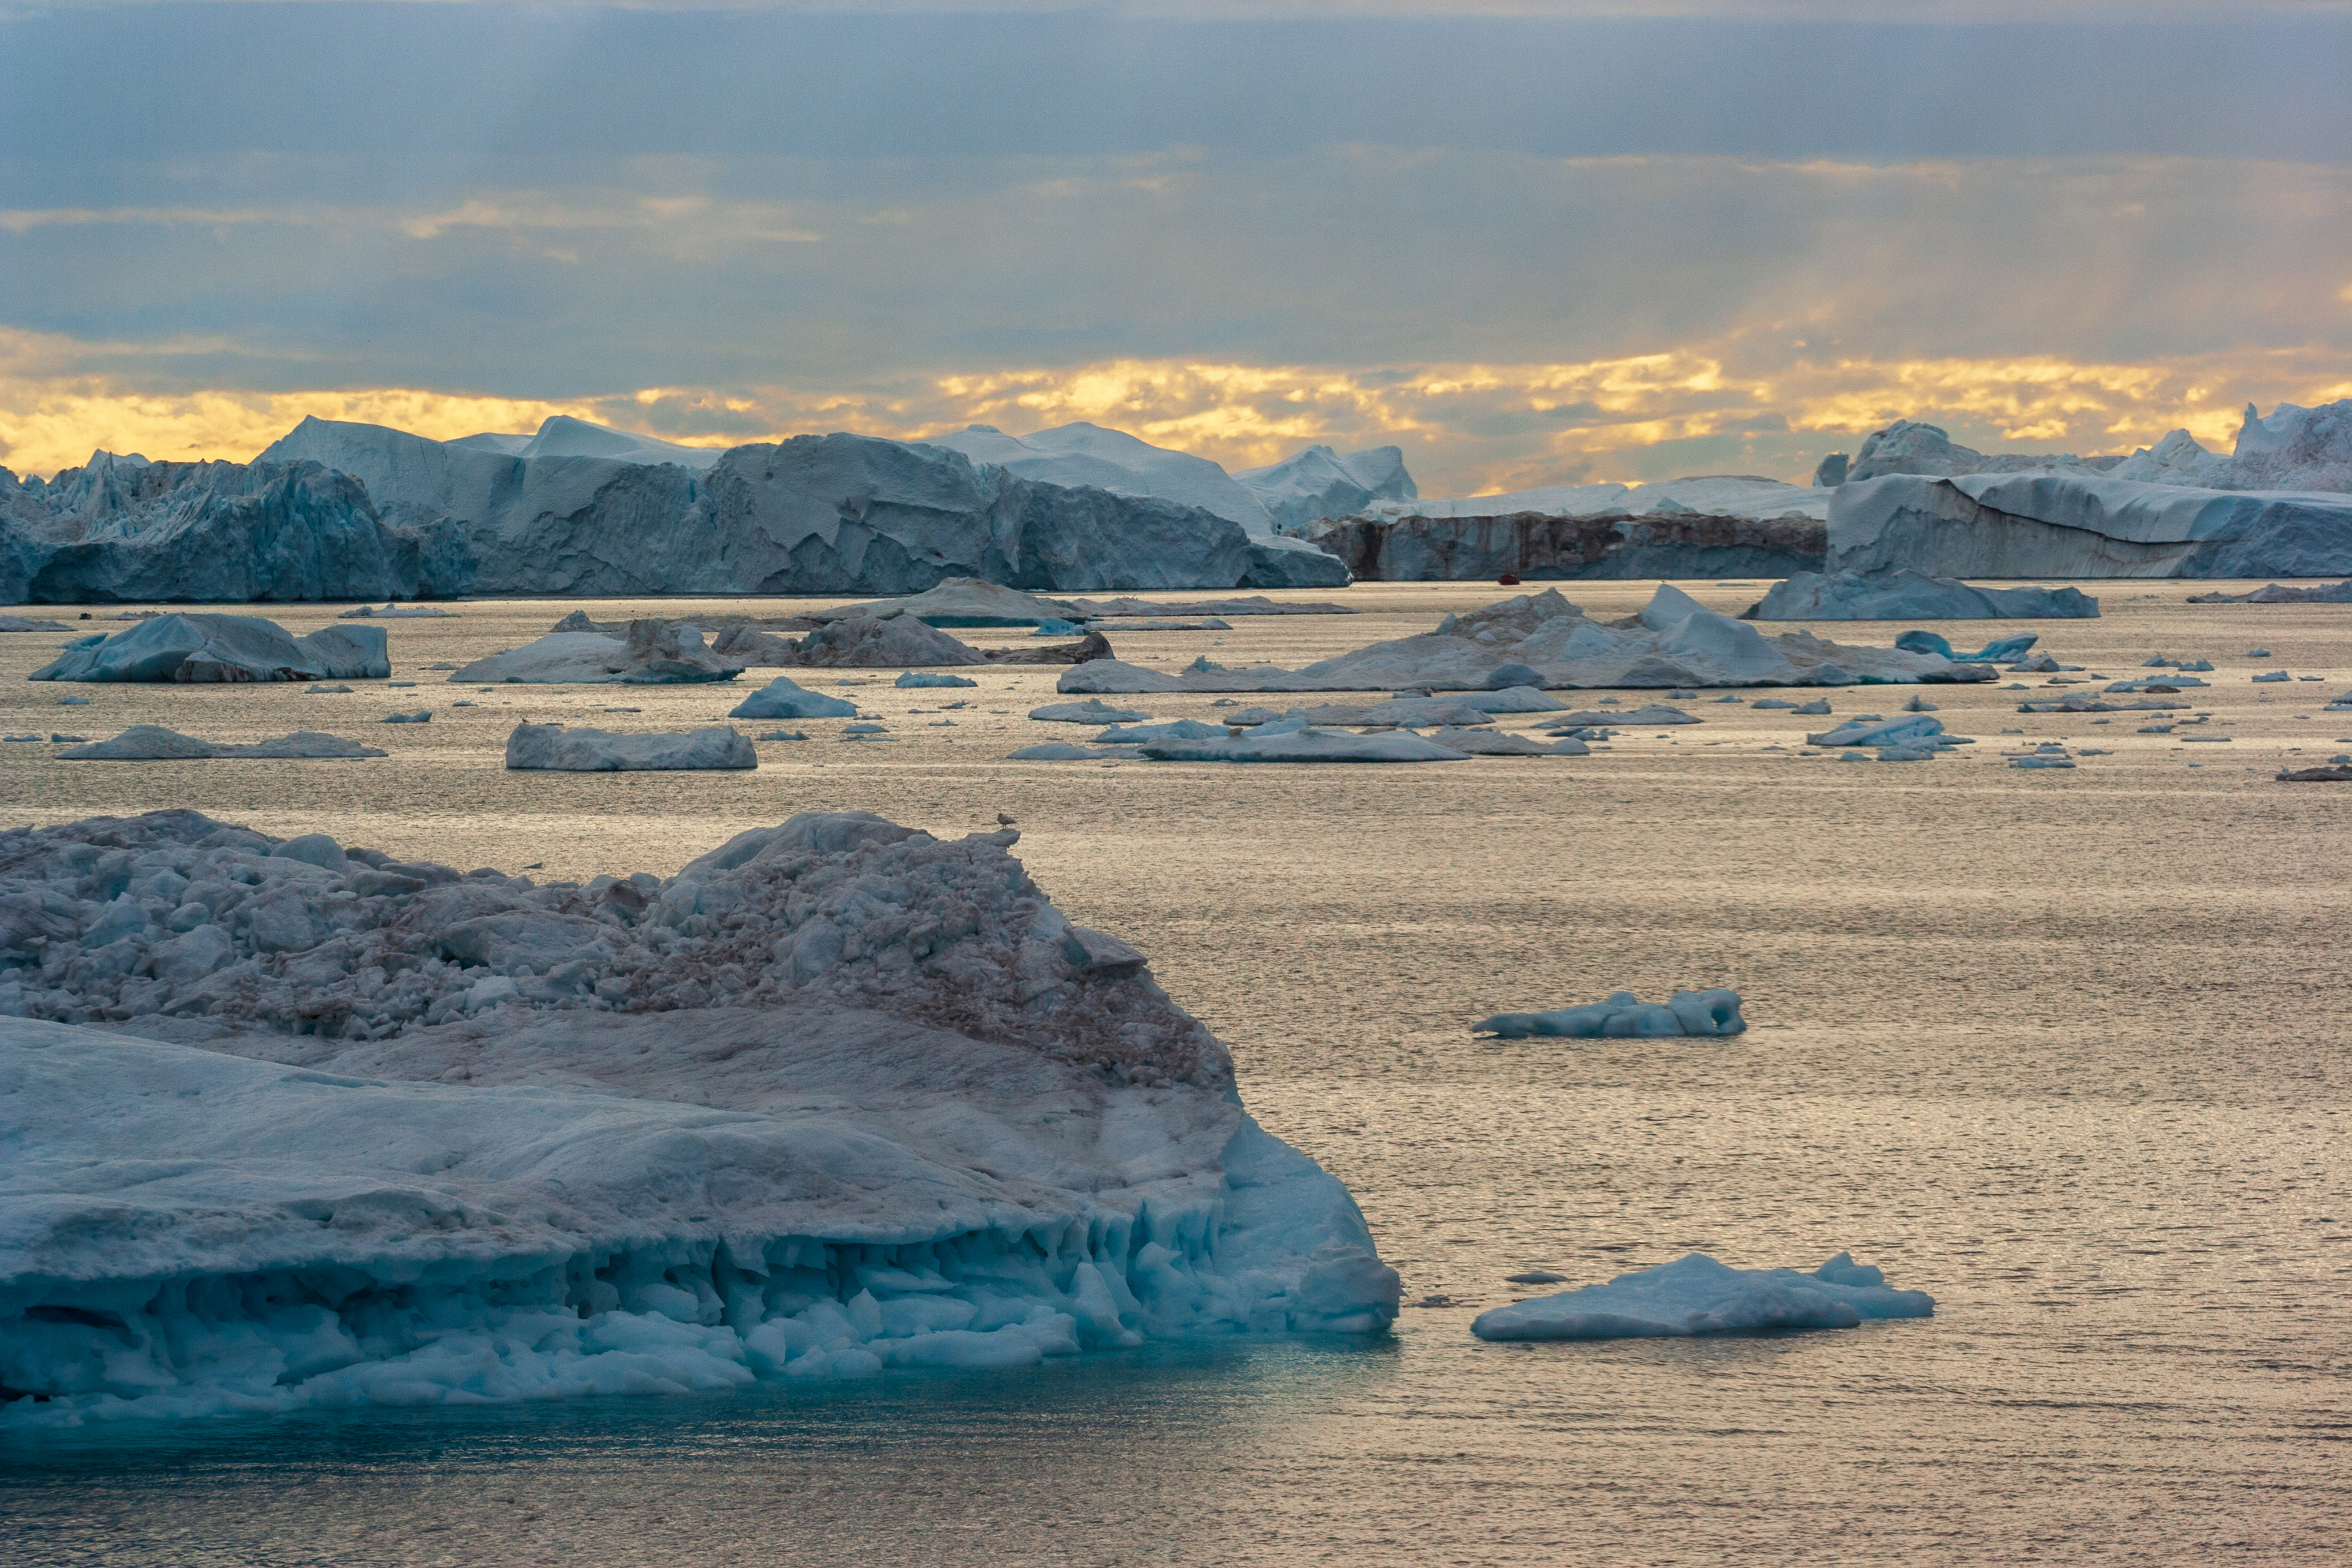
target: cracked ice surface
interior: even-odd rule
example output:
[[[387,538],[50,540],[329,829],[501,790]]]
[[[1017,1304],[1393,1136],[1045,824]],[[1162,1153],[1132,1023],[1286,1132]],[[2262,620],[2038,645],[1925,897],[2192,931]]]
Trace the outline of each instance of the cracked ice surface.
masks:
[[[396,861],[315,834],[285,841],[173,811],[1,835],[0,1062],[0,1422],[719,1387],[768,1376],[864,1375],[887,1365],[1004,1365],[1153,1336],[1251,1331],[1379,1332],[1393,1318],[1398,1290],[1345,1188],[1245,1116],[1223,1047],[1159,990],[1134,948],[1061,917],[1010,854],[1011,831],[945,842],[865,814],[814,814],[740,835],[667,880],[600,878],[582,888]]]

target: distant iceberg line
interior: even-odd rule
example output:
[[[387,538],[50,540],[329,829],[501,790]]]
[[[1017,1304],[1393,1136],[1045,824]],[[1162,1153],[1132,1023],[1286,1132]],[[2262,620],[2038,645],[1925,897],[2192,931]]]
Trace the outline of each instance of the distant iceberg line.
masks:
[[[1346,569],[1311,543],[1279,536],[1264,504],[1214,464],[1089,426],[966,443],[1009,458],[1008,467],[950,446],[837,434],[718,450],[684,447],[559,417],[530,437],[490,434],[445,443],[380,426],[308,419],[248,463],[160,463],[104,453],[47,482],[0,477],[0,602],[394,600],[466,595],[910,594],[959,576],[1049,592],[1344,586]]]
[[[665,880],[644,873],[551,884],[394,858],[314,834],[285,841],[180,811],[0,833],[0,1427],[363,1404],[434,1405],[867,1375],[889,1367],[1004,1367],[1153,1338],[1280,1331],[1377,1334],[1395,1319],[1399,1289],[1345,1188],[1244,1113],[1224,1047],[1162,993],[1135,947],[1066,920],[1010,856],[1011,831],[946,841],[860,813],[811,814],[742,833]]]

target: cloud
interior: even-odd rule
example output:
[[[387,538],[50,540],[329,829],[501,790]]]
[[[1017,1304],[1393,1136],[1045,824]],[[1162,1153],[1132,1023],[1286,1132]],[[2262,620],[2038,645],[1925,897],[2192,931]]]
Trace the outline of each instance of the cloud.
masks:
[[[1783,332],[1758,329],[1653,354],[1574,362],[1265,366],[1205,360],[1117,360],[1067,367],[969,371],[834,389],[776,385],[643,387],[566,399],[530,399],[404,387],[289,392],[208,389],[161,394],[70,369],[75,344],[0,332],[0,461],[41,475],[82,461],[94,445],[163,458],[245,460],[307,415],[384,423],[444,439],[484,430],[527,431],[556,413],[713,447],[838,430],[919,440],[981,422],[1020,433],[1081,420],[1112,426],[1240,468],[1273,462],[1310,443],[1403,445],[1425,494],[1475,494],[1586,478],[1646,479],[1691,471],[1759,472],[1801,480],[1819,458],[1900,417],[1923,418],[1984,449],[2094,453],[2148,444],[2177,426],[2226,450],[2245,401],[2316,402],[2352,393],[2333,354],[2267,351],[2126,363],[2033,357],[1899,359],[1813,355]]]

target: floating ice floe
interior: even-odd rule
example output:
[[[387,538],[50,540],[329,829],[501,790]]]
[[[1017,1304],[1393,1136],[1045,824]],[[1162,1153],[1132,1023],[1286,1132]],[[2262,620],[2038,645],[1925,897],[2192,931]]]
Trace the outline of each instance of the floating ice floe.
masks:
[[[394,712],[386,716],[382,721],[386,724],[410,725],[429,723],[432,717],[432,709],[424,709],[410,713]]]
[[[506,749],[506,768],[516,770],[603,771],[737,769],[756,768],[758,758],[750,741],[730,727],[709,727],[688,732],[614,734],[586,727],[567,730],[562,726],[523,723],[510,734]]]
[[[54,621],[34,619],[10,614],[0,614],[0,633],[23,632],[63,633],[70,630],[67,625]]]
[[[66,760],[136,761],[226,759],[327,759],[383,758],[387,752],[321,732],[299,731],[279,737],[247,744],[207,742],[159,726],[132,726],[109,740],[81,745],[59,756]],[[83,737],[59,736],[57,740],[79,740]]]
[[[1176,675],[1107,659],[1075,667],[1061,678],[1057,689],[1070,693],[1398,691],[1471,692],[1516,685],[1576,688],[1660,688],[1975,681],[1992,678],[1990,670],[1929,653],[1832,643],[1801,631],[1769,638],[1753,624],[1709,612],[1669,583],[1630,623],[1591,621],[1555,591],[1517,597],[1467,614],[1449,615],[1429,634],[1381,643],[1291,672],[1269,666],[1229,670],[1202,657]]]
[[[296,638],[270,621],[256,617],[203,613],[170,613],[145,620],[129,631],[78,643],[58,659],[30,674],[32,681],[110,682],[241,683],[385,677],[390,672],[385,632],[378,627],[335,626]]]
[[[1095,746],[1137,746],[1154,741],[1211,739],[1226,737],[1228,731],[1224,727],[1186,719],[1150,724],[1108,727],[1095,737]]]
[[[2098,601],[2071,587],[1982,589],[1949,577],[1930,577],[1905,568],[1886,572],[1798,573],[1777,584],[1745,617],[1763,621],[1837,620],[1940,620],[2062,618],[2095,618],[2099,613]]]
[[[341,612],[338,619],[373,619],[449,618],[453,612],[437,607],[388,602],[380,609],[371,605],[363,605]]]
[[[787,677],[777,677],[765,686],[753,693],[728,713],[730,717],[757,719],[833,717],[854,717],[857,710],[854,702],[806,690]]]
[[[1858,716],[1831,731],[1807,735],[1806,744],[1826,749],[1843,747],[1888,747],[1928,753],[1974,742],[1966,737],[1948,735],[1941,721],[1923,713],[1886,720],[1874,716]],[[1881,758],[1912,760],[1916,758]]]
[[[1674,1263],[1617,1276],[1607,1283],[1528,1301],[1480,1313],[1471,1331],[1486,1341],[1601,1340],[1857,1327],[1864,1321],[1932,1317],[1934,1300],[1924,1292],[1887,1288],[1881,1270],[1855,1263],[1843,1252],[1814,1271],[1733,1269],[1705,1254],[1693,1253]]]
[[[2352,782],[2352,765],[2332,764],[2296,768],[2283,768],[2274,777],[2276,780],[2303,782],[2320,781]]]
[[[1615,1038],[1730,1037],[1745,1032],[1747,1026],[1740,1013],[1741,999],[1735,990],[1718,989],[1675,993],[1666,1004],[1643,1004],[1631,992],[1617,992],[1601,1003],[1538,1013],[1497,1015],[1473,1026],[1473,1032],[1513,1040],[1536,1037]]]
[[[1028,716],[1034,721],[1076,723],[1097,726],[1137,724],[1148,721],[1151,716],[1144,711],[1122,708],[1091,698],[1086,702],[1045,705],[1032,710]]]
[[[1568,714],[1551,723],[1561,726],[1582,727],[1608,724],[1632,727],[1664,727],[1698,724],[1703,720],[1682,710],[1663,705],[1653,705],[1635,709],[1609,712],[1595,710],[1580,710]]]
[[[1139,951],[1064,919],[1008,853],[1013,832],[943,842],[864,814],[810,815],[741,834],[679,873],[549,885],[346,850],[320,834],[283,842],[184,811],[0,834],[9,967],[0,990],[0,1427],[382,1402],[412,1405],[730,1387],[766,1378],[858,1376],[889,1366],[1017,1366],[1089,1347],[1244,1331],[1378,1333],[1395,1318],[1399,1291],[1345,1188],[1246,1116],[1223,1046],[1160,991]]]
[[[931,672],[909,670],[900,674],[893,684],[898,688],[924,688],[976,687],[979,683],[967,677]]]
[[[2289,682],[2292,678],[2288,671],[2282,670],[2255,674],[2251,678],[2252,684],[2281,684]]]
[[[1145,744],[1141,754],[1151,760],[1253,763],[1401,763],[1467,760],[1466,753],[1398,729],[1364,734],[1311,727],[1300,721],[1286,719],[1264,725],[1242,737],[1218,739],[1167,740]]]

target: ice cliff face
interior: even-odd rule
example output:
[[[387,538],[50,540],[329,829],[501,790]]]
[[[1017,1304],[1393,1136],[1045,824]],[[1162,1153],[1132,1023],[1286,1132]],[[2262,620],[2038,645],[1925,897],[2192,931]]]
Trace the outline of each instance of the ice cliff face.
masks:
[[[1370,580],[1493,580],[1507,573],[1525,580],[1790,575],[1821,568],[1824,548],[1824,525],[1802,517],[1769,520],[1686,512],[1637,516],[1618,513],[1581,516],[1538,512],[1450,517],[1354,517],[1321,531],[1315,541],[1343,562],[1356,578]]]
[[[740,836],[667,881],[645,875],[551,887],[345,850],[320,835],[283,841],[180,811],[0,836],[0,1423],[368,1402],[427,1403],[730,1385],[765,1376],[852,1376],[892,1365],[1006,1365],[1155,1336],[1253,1331],[1377,1332],[1393,1318],[1398,1291],[1344,1188],[1242,1113],[1224,1049],[1152,983],[1142,954],[1056,914],[994,833],[947,843],[864,814],[811,815]]]
[[[22,482],[0,470],[0,602],[283,601],[409,595],[467,573],[463,532],[428,516],[392,524],[380,516],[365,487],[349,475],[312,462],[152,463],[98,453],[86,466],[63,472],[51,482]]]
[[[635,595],[658,593],[892,594],[919,591],[954,576],[1062,591],[1339,585],[1346,576],[1336,561],[1294,540],[1252,538],[1234,518],[1165,497],[1032,480],[943,448],[841,434],[741,446],[707,461],[632,445],[550,428],[514,451],[503,436],[446,444],[381,427],[308,419],[250,465],[153,465],[100,456],[49,484],[8,482],[0,491],[0,599],[41,602],[399,597],[486,593]],[[1202,465],[1264,525],[1263,507],[1212,464]]]
[[[1828,570],[1875,573],[1902,570],[1955,578],[2252,577],[2340,576],[2352,570],[2352,497],[2311,492],[2227,491],[2137,482],[2095,475],[2044,472],[1894,476],[1845,484],[1834,490],[1828,525]]]

